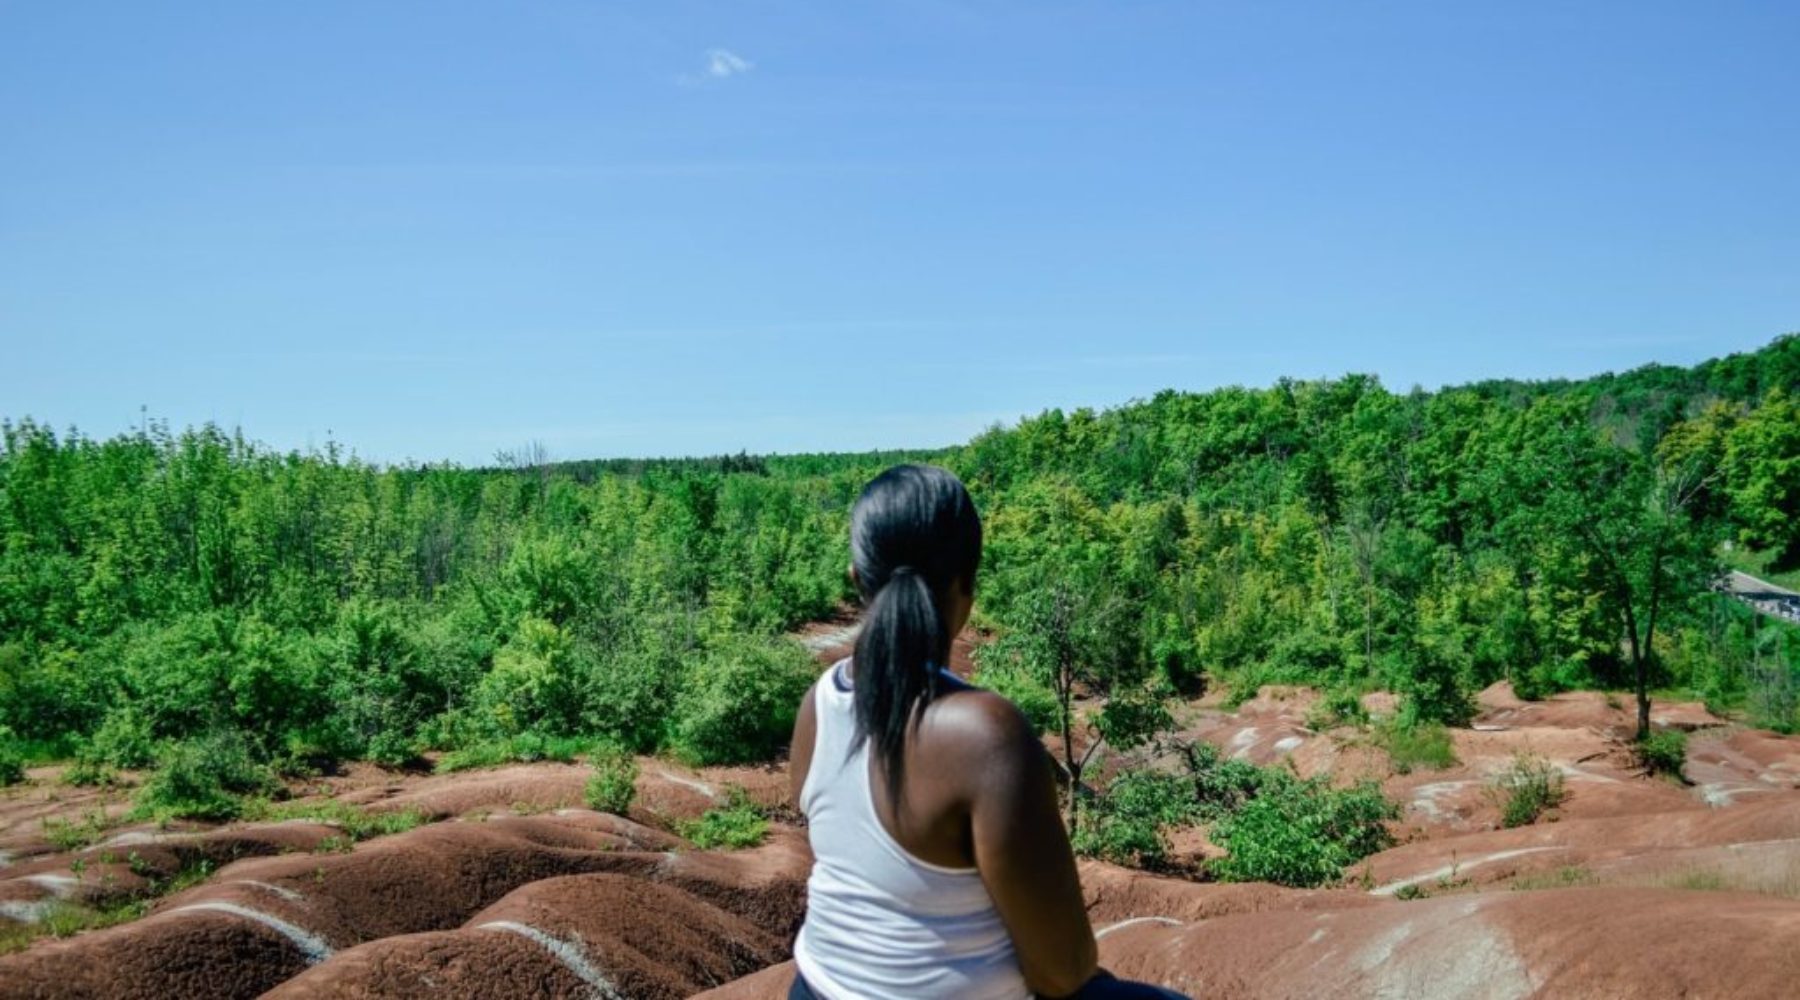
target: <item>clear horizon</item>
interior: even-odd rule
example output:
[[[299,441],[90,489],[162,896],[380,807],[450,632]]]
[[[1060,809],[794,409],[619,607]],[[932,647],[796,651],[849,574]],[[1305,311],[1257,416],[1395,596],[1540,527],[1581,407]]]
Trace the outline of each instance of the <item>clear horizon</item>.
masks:
[[[370,460],[490,463],[496,451],[541,441],[555,460],[942,447],[1050,407],[1113,406],[1158,392],[1371,372],[1396,391],[1497,378],[1573,378],[1757,349],[1800,323],[1800,186],[1793,185],[1800,7],[1601,3],[1571,10],[1452,11],[1425,4],[1307,13],[1233,6],[915,3],[889,9],[670,3],[640,13],[567,0],[505,11],[468,2],[249,8],[195,4],[7,7],[0,18],[0,318],[0,413],[103,437],[137,426],[141,409],[178,427],[212,421],[282,451],[336,441]]]

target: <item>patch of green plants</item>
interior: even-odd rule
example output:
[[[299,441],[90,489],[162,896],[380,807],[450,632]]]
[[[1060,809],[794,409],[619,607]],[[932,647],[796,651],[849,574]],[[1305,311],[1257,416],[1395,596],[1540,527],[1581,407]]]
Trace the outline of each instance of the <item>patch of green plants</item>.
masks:
[[[137,919],[148,911],[150,900],[137,899],[97,908],[60,900],[51,903],[38,921],[29,923],[8,921],[0,922],[0,955],[22,951],[34,941],[44,937],[67,938],[86,931],[102,929]]]
[[[1385,822],[1399,817],[1398,807],[1371,781],[1342,789],[1333,788],[1322,778],[1302,779],[1278,769],[1271,769],[1254,798],[1213,825],[1212,837],[1229,855],[1209,863],[1209,871],[1224,881],[1264,881],[1296,887],[1313,887],[1337,881],[1353,863],[1392,844]]]
[[[620,816],[626,815],[635,796],[635,785],[640,770],[636,759],[626,750],[614,744],[600,744],[590,751],[588,761],[593,771],[584,787],[584,800],[591,809]]]
[[[1360,725],[1369,723],[1369,715],[1356,692],[1339,689],[1328,692],[1312,705],[1307,714],[1306,724],[1309,729],[1321,731],[1346,725]]]
[[[263,821],[308,820],[340,827],[351,841],[358,841],[405,832],[429,822],[428,816],[416,809],[376,810],[345,803],[332,799],[318,799],[272,803],[265,800],[252,803],[245,808],[240,818]]]
[[[1652,730],[1646,738],[1635,743],[1633,748],[1634,754],[1640,765],[1651,773],[1685,781],[1683,773],[1687,754],[1687,734],[1679,729]]]
[[[1377,726],[1373,733],[1375,741],[1388,755],[1396,771],[1403,775],[1418,769],[1442,770],[1455,766],[1458,762],[1449,731],[1443,724],[1432,722],[1405,722],[1397,719]]]
[[[21,783],[25,780],[25,757],[23,749],[12,730],[4,725],[0,725],[0,787]]]
[[[174,818],[221,821],[238,818],[249,806],[250,797],[271,795],[280,788],[271,770],[255,761],[240,734],[227,732],[169,745],[159,755],[156,768],[137,793],[134,814],[164,822]]]
[[[690,667],[677,700],[668,745],[676,757],[692,764],[732,764],[768,759],[784,747],[791,734],[800,701],[816,677],[816,667],[809,653],[796,642],[732,638],[716,644]]]
[[[1565,777],[1558,767],[1544,758],[1524,751],[1516,753],[1509,767],[1490,779],[1488,792],[1500,807],[1503,827],[1511,828],[1532,824],[1547,812],[1560,806],[1567,795]]]
[[[78,787],[115,787],[121,784],[121,779],[117,770],[103,761],[91,756],[84,755],[78,757],[63,770],[59,780],[66,785]]]
[[[1549,872],[1523,875],[1514,878],[1510,884],[1511,889],[1522,891],[1562,888],[1591,884],[1596,879],[1591,871],[1581,866],[1564,866]]]
[[[1722,891],[1733,887],[1721,872],[1715,870],[1693,869],[1668,878],[1664,883],[1667,887],[1695,891]]]
[[[538,761],[572,762],[584,748],[584,741],[574,737],[549,737],[533,732],[524,732],[508,738],[483,741],[447,752],[434,767],[438,774]]]
[[[82,849],[102,839],[108,822],[104,812],[98,809],[84,810],[78,821],[53,816],[42,818],[41,827],[46,840],[60,852],[64,852]]]
[[[1155,868],[1164,865],[1167,855],[1167,829],[1199,821],[1206,813],[1196,796],[1194,783],[1185,775],[1143,769],[1126,772],[1116,777],[1103,793],[1093,795],[1081,803],[1079,819],[1070,842],[1078,854],[1128,866]]]
[[[698,819],[678,823],[676,832],[702,850],[750,848],[759,845],[766,838],[768,823],[763,811],[740,789],[732,788],[725,805],[706,811]]]

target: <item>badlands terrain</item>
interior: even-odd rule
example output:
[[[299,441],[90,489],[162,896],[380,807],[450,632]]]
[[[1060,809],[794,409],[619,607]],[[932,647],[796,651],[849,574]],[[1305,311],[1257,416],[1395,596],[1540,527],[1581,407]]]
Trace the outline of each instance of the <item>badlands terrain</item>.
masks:
[[[583,808],[584,766],[542,763],[444,775],[394,773],[363,765],[292,788],[298,803],[338,803],[359,815],[416,814],[424,825],[358,841],[322,806],[315,818],[162,829],[125,821],[129,792],[62,786],[53,767],[0,796],[0,931],[13,935],[0,964],[0,997],[310,998],[341,997],[782,997],[791,974],[788,947],[805,911],[806,835],[786,809],[783,765],[693,770],[645,758],[628,817]],[[1457,765],[1400,774],[1361,729],[1309,729],[1310,691],[1269,689],[1231,711],[1211,699],[1184,706],[1183,734],[1260,765],[1286,760],[1302,774],[1376,778],[1403,809],[1395,847],[1359,863],[1342,886],[1320,890],[1199,882],[1084,861],[1081,873],[1104,964],[1122,976],[1158,982],[1200,997],[1788,997],[1800,983],[1800,741],[1727,723],[1694,704],[1656,703],[1655,724],[1691,733],[1685,783],[1644,775],[1628,750],[1629,701],[1584,692],[1524,703],[1503,684],[1486,690],[1472,727],[1453,731]],[[1566,776],[1567,799],[1535,825],[1503,830],[1488,783],[1523,749],[1550,761]],[[764,845],[734,852],[697,850],[670,831],[725,799],[734,786],[774,812]],[[76,908],[131,917],[99,930],[33,936]],[[809,639],[826,663],[842,653],[847,630],[823,625]],[[1203,858],[1204,836],[1181,834],[1175,848]],[[1392,702],[1375,694],[1366,701],[1377,714]]]

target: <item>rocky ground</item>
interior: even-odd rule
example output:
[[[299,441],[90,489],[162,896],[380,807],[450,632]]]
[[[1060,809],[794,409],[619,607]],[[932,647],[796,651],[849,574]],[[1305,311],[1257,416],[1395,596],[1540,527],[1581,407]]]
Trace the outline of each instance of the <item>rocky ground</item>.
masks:
[[[787,948],[803,914],[808,855],[803,831],[778,823],[764,846],[741,852],[698,852],[670,831],[740,787],[763,804],[779,804],[787,788],[781,767],[692,770],[647,758],[629,817],[581,808],[585,768],[550,762],[449,775],[397,774],[365,766],[297,788],[301,802],[339,802],[373,814],[411,813],[428,823],[355,843],[332,817],[168,830],[124,822],[125,792],[62,787],[53,768],[34,770],[32,783],[0,794],[0,928],[16,950],[0,958],[0,997],[521,997],[783,997],[790,974]],[[1629,706],[1586,692],[1527,704],[1501,685],[1484,693],[1474,726],[1453,732],[1456,766],[1400,774],[1362,727],[1316,728],[1310,692],[1269,689],[1232,711],[1206,701],[1187,707],[1184,732],[1257,764],[1286,760],[1302,773],[1377,780],[1404,807],[1399,846],[1366,860],[1343,887],[1323,890],[1198,883],[1084,861],[1082,875],[1104,962],[1117,972],[1208,997],[1785,997],[1800,983],[1800,741],[1730,725],[1692,704],[1657,704],[1656,724],[1691,731],[1687,784],[1643,774],[1626,748]],[[1562,771],[1570,794],[1550,818],[1503,830],[1489,782],[1524,749]],[[840,653],[849,632],[841,622],[808,633],[823,660]],[[72,913],[117,915],[119,924],[70,934],[59,922]]]

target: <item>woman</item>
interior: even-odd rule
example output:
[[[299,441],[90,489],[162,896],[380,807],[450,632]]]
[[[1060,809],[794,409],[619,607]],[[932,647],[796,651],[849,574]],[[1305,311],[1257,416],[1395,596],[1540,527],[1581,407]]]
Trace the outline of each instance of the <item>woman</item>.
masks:
[[[799,973],[789,998],[879,998],[1170,997],[1165,991],[1113,979],[1097,969],[1095,937],[1086,916],[1075,864],[1060,815],[1049,757],[1017,709],[1001,696],[961,683],[945,669],[953,638],[968,620],[981,549],[981,521],[964,486],[945,469],[909,465],[892,468],[866,486],[851,515],[852,578],[866,607],[852,658],[839,662],[818,681],[801,706],[794,732],[790,770],[796,803],[808,817],[815,864],[808,886],[809,910],[794,949]]]

